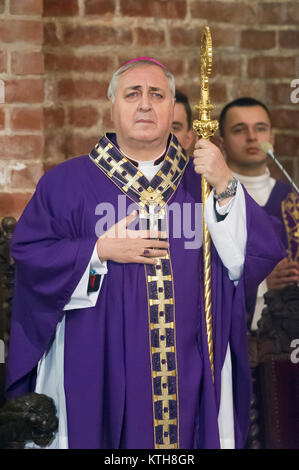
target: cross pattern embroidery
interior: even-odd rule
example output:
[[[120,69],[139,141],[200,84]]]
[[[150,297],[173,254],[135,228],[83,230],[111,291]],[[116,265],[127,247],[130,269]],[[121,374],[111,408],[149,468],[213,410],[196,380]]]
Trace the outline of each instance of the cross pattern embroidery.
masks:
[[[151,231],[159,231],[163,230],[164,226],[163,222],[165,218],[165,209],[160,209],[160,207],[154,203],[150,202],[147,206],[141,207],[139,212],[140,224],[140,228],[145,229]]]
[[[149,296],[153,295],[149,300],[150,306],[158,306],[158,315],[155,320],[151,318],[150,325],[151,333],[150,337],[151,341],[152,366],[153,394],[155,438],[155,448],[160,449],[173,449],[178,448],[178,409],[176,357],[174,309],[173,288],[170,289],[170,293],[166,294],[166,285],[172,285],[172,275],[170,269],[170,259],[168,253],[158,263],[147,276],[147,281],[149,286]],[[167,265],[166,273],[163,273],[162,263]],[[171,315],[167,316],[167,309],[171,309]],[[158,380],[159,386],[155,387]]]
[[[142,175],[141,171],[136,171],[135,176],[131,175],[124,170],[123,165],[129,162],[125,156],[119,161],[114,160],[109,153],[109,152],[113,147],[112,143],[108,143],[104,149],[98,145],[95,148],[99,156],[93,160],[97,163],[99,163],[100,159],[103,158],[106,160],[110,167],[111,168],[107,171],[107,175],[109,178],[113,178],[113,176],[121,175],[124,180],[125,178],[126,184],[121,188],[126,192],[128,192],[129,188],[135,184],[136,182]]]

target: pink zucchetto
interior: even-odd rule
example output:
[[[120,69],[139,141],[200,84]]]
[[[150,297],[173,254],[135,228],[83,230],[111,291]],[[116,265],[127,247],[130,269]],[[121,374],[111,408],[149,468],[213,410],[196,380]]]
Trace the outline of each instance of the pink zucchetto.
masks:
[[[134,58],[128,61],[123,64],[122,64],[121,68],[135,62],[144,61],[151,62],[161,67],[166,70],[166,67],[161,63],[155,59],[150,57],[136,57],[138,58]]]

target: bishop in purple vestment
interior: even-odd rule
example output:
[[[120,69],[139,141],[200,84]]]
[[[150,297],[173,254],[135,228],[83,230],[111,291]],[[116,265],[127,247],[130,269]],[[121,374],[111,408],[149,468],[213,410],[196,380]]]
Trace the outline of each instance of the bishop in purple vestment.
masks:
[[[243,448],[248,432],[251,385],[246,336],[245,299],[247,290],[255,288],[285,254],[271,220],[238,183],[235,198],[226,194],[226,188],[232,177],[219,149],[210,142],[198,141],[193,158],[189,158],[170,131],[173,118],[174,96],[173,78],[163,65],[152,59],[133,60],[119,70],[109,90],[116,133],[103,136],[90,154],[66,161],[44,175],[16,227],[11,251],[16,263],[15,289],[7,379],[7,396],[18,396],[50,381],[53,393],[60,396],[59,409],[65,408],[67,443],[68,448],[139,448],[144,449],[221,448],[221,432],[219,421],[221,403],[231,394],[231,413],[228,425],[232,428],[234,447]],[[210,203],[219,235],[211,242],[211,276],[214,377],[211,370],[204,310],[203,271],[203,255],[201,243],[196,240],[201,201],[201,173],[213,187]],[[93,304],[72,307],[77,287],[82,281],[94,255],[100,263],[106,263],[107,270],[96,287],[98,294]],[[245,242],[243,251],[225,265],[226,249],[219,253],[218,243],[230,244],[230,229],[233,225],[237,235],[231,246],[238,245],[238,233]],[[102,204],[115,209],[116,219],[101,225]],[[94,271],[90,269],[86,296],[88,301],[94,287]],[[195,229],[193,243],[186,231],[186,218]],[[129,214],[125,219],[119,215],[120,196]],[[58,363],[62,364],[61,375],[52,377]],[[213,193],[221,196],[214,209]],[[237,199],[242,210],[236,211]],[[263,232],[270,234],[265,240]],[[135,206],[137,213],[130,214]]]

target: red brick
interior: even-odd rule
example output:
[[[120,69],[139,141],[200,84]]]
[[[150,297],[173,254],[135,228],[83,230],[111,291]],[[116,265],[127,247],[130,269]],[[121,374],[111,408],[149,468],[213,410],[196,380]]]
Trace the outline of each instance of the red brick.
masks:
[[[230,27],[226,25],[223,27],[215,24],[210,28],[212,39],[213,47],[216,46],[216,47],[223,46],[238,46],[238,32],[235,27]]]
[[[66,153],[67,158],[70,158],[81,155],[89,154],[98,142],[99,138],[98,134],[91,136],[87,136],[84,134],[80,134],[76,132],[76,133],[71,136],[67,141],[67,155]]]
[[[77,15],[79,11],[78,6],[78,0],[67,0],[61,1],[63,0],[44,0],[44,16],[73,16]]]
[[[11,186],[12,190],[18,190],[22,189],[24,191],[30,191],[34,190],[37,184],[43,173],[43,166],[42,162],[37,163],[35,162],[28,162],[25,168],[18,170],[12,169],[11,174]]]
[[[13,43],[17,42],[37,44],[43,44],[43,26],[42,21],[33,21],[13,20],[8,19],[0,21],[0,34],[1,42],[8,43]]]
[[[30,14],[34,14],[41,15],[43,11],[43,0],[10,0],[10,13],[13,14],[23,15]]]
[[[202,28],[188,28],[182,26],[178,27],[174,27],[170,29],[170,37],[171,43],[175,46],[199,46],[202,32]],[[238,34],[235,28],[223,27],[214,25],[210,28],[211,32],[213,46],[236,46],[238,41]]]
[[[217,75],[223,76],[241,76],[242,70],[242,58],[239,57],[233,58],[229,56],[221,55],[217,55],[213,58],[212,71],[212,75],[213,77]]]
[[[221,83],[217,81],[211,81],[210,90],[211,101],[214,105],[218,102],[226,102],[227,100],[227,88],[225,83]],[[194,94],[194,101],[198,102],[199,95],[198,92]],[[214,111],[212,114],[212,118],[215,119],[216,114]]]
[[[0,130],[4,130],[5,126],[5,113],[3,109],[0,109]]]
[[[177,76],[183,73],[184,69],[184,60],[182,59],[171,58],[167,57],[167,59],[164,58],[160,61],[176,76]],[[160,60],[159,57],[158,60]]]
[[[114,126],[114,125],[111,119],[111,112],[110,108],[105,108],[107,109],[102,110],[102,125],[105,132],[113,130]]]
[[[91,127],[97,124],[99,119],[99,114],[97,109],[90,106],[83,106],[79,107],[74,107],[70,108],[69,113],[69,124],[75,127]]]
[[[46,163],[55,161],[55,163],[59,161],[72,158],[79,155],[85,154],[89,154],[93,147],[95,146],[99,139],[99,135],[98,133],[92,136],[87,136],[84,134],[79,134],[76,130],[72,133],[67,132],[59,133],[58,132],[46,134],[46,142],[45,146],[46,154]]]
[[[271,114],[272,126],[279,129],[285,129],[296,130],[298,129],[299,115],[299,110],[293,109],[278,109],[271,110]]]
[[[56,72],[89,72],[87,71],[95,72],[112,71],[114,70],[113,63],[110,57],[106,56],[102,57],[97,54],[93,56],[94,55],[85,55],[81,57],[76,56],[72,55],[58,55],[49,53],[45,55],[45,67],[47,71]]]
[[[287,30],[283,31],[279,31],[279,43],[281,47],[286,48],[298,49],[299,43],[299,31],[297,30]]]
[[[277,134],[275,138],[275,149],[277,156],[281,155],[293,157],[299,157],[299,137],[297,133],[296,135],[290,134]]]
[[[13,73],[17,75],[32,74],[44,74],[44,56],[42,52],[13,52],[11,56],[11,69]]]
[[[76,80],[70,79],[61,79],[58,84],[58,97],[65,100],[82,99],[97,99],[106,98],[107,95],[108,83],[104,81],[98,80],[88,80],[80,79]]]
[[[261,49],[267,49],[274,48],[276,44],[276,35],[275,31],[262,31],[251,29],[253,30],[247,30],[241,31],[241,47],[244,48],[256,50]]]
[[[186,80],[182,81],[184,82],[178,81],[177,86],[178,89],[183,89],[187,95],[191,103],[195,103],[192,107],[192,111],[194,114],[196,119],[198,119],[198,110],[195,110],[193,107],[198,104],[200,97],[200,86],[195,86],[190,83],[186,83]],[[227,92],[225,84],[221,83],[217,80],[218,81],[210,82],[210,96],[212,104],[214,105],[218,102],[227,102]],[[216,115],[216,110],[212,112],[212,118],[214,119]]]
[[[61,133],[57,131],[59,130],[52,131],[51,130],[45,134],[45,152],[44,157],[47,161],[48,159],[52,160],[55,159],[55,161],[60,161],[70,156],[67,150],[68,140],[72,138],[72,135],[65,131]]]
[[[231,100],[235,99],[235,98],[247,96],[251,96],[262,101],[265,101],[265,89],[266,81],[259,79],[241,78],[237,78],[232,77],[230,81],[230,88],[232,91]]]
[[[57,27],[57,24],[53,22],[44,22],[44,42],[46,45],[57,46],[61,45],[62,41],[62,39],[59,33],[59,31]]]
[[[293,89],[290,87],[290,83],[284,84],[286,83],[267,83],[266,88],[266,100],[268,104],[273,105],[286,104],[290,104],[290,96]]]
[[[38,159],[43,156],[44,140],[43,136],[37,135],[2,135],[0,138],[0,157],[6,159],[14,159],[18,160],[31,159]]]
[[[45,107],[44,110],[44,119],[45,129],[47,129],[60,128],[64,126],[65,122],[65,113],[63,108],[59,108]]]
[[[63,27],[64,41],[66,45],[76,46],[89,45],[119,45],[132,44],[132,31],[128,29],[122,29],[109,26],[94,26],[96,25],[88,26],[81,26],[72,24],[68,24]]]
[[[11,109],[10,124],[12,130],[42,130],[44,126],[43,111],[42,109],[17,108],[16,108]]]
[[[260,56],[249,59],[248,64],[248,77],[269,78],[283,78],[292,77],[292,78],[296,76],[296,57],[275,57],[271,56],[264,57]]]
[[[257,19],[257,15],[254,7],[244,3],[228,2],[223,3],[219,1],[198,1],[196,0],[191,3],[191,18],[197,18],[204,19],[207,23],[212,22],[224,22],[238,24],[256,24]]]
[[[269,24],[282,25],[291,24],[298,25],[299,21],[299,17],[298,2],[287,1],[287,2],[278,3],[274,2],[268,3],[262,3],[259,7],[259,21],[263,24]]]
[[[13,216],[18,218],[22,213],[25,207],[28,203],[31,198],[33,191],[27,194],[23,193],[6,193],[4,192],[0,193],[0,213],[2,217],[9,216]]]
[[[171,44],[174,46],[192,46],[200,44],[200,40],[201,32],[199,28],[193,28],[175,27],[170,30],[170,36]]]
[[[123,16],[138,17],[170,18],[185,18],[187,9],[186,0],[171,0],[171,2],[166,1],[162,0],[142,1],[130,0],[120,0],[120,11]]]
[[[164,31],[152,29],[153,28],[143,28],[139,27],[135,29],[133,33],[135,37],[136,44],[138,44],[138,46],[158,46],[160,47],[165,46],[165,40]]]
[[[6,73],[7,71],[7,53],[4,51],[0,51],[0,73]]]
[[[270,172],[271,176],[276,179],[279,180],[287,182],[289,181],[287,179],[277,165],[272,161],[270,161],[268,165]],[[283,158],[279,158],[280,162],[283,166],[284,168],[291,177],[294,175],[294,160],[290,159]]]
[[[239,77],[242,73],[243,58],[237,57],[231,55],[225,54],[214,54],[213,60],[211,77],[222,76],[229,76],[233,77],[235,76]],[[198,55],[191,63],[188,72],[188,77],[195,77],[199,76],[200,70],[200,56]]]
[[[7,103],[32,103],[43,102],[44,96],[44,84],[42,79],[23,79],[17,80],[5,81],[5,99]]]
[[[97,15],[101,16],[108,13],[113,14],[114,14],[115,10],[115,0],[85,0],[85,14],[90,15]]]

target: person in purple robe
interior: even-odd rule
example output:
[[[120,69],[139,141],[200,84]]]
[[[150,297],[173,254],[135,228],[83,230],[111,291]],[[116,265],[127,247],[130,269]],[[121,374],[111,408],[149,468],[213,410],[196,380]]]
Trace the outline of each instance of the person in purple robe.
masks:
[[[285,255],[275,224],[232,176],[219,148],[209,141],[199,140],[196,144],[193,157],[189,158],[170,131],[173,120],[175,88],[173,75],[154,58],[135,58],[114,72],[108,91],[115,132],[103,136],[90,153],[61,163],[42,177],[14,232],[12,251],[16,267],[13,311],[7,375],[7,396],[12,397],[35,391],[53,397],[57,408],[60,428],[50,448],[89,449],[156,449],[241,448],[245,445],[249,423],[251,384],[246,335],[245,299],[247,290],[256,287]],[[213,369],[210,362],[204,306],[201,184],[203,174],[213,189],[204,207],[204,215],[211,237],[211,281]]]
[[[296,221],[289,219],[285,205],[291,197],[298,204],[298,197],[290,184],[271,177],[267,164],[267,156],[261,148],[261,143],[268,142],[274,146],[275,136],[272,130],[270,112],[266,105],[258,100],[248,97],[243,97],[234,100],[225,106],[220,113],[219,124],[221,139],[221,147],[225,153],[227,162],[233,174],[243,185],[256,202],[263,207],[268,214],[277,218],[282,222],[282,229],[281,236],[288,253],[287,257],[283,258],[269,275],[259,286],[256,296],[252,295],[248,302],[252,321],[250,327],[255,330],[262,311],[265,305],[264,300],[264,294],[270,289],[280,289],[288,285],[297,284],[299,280],[298,235],[297,240],[289,235],[296,230]],[[290,205],[294,205],[294,202],[290,201]],[[268,237],[266,231],[264,237]]]

